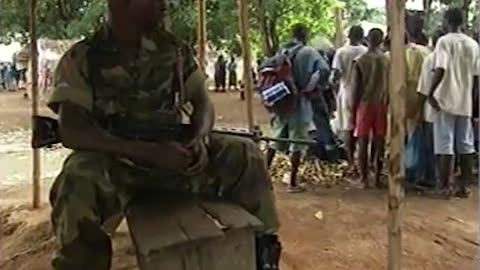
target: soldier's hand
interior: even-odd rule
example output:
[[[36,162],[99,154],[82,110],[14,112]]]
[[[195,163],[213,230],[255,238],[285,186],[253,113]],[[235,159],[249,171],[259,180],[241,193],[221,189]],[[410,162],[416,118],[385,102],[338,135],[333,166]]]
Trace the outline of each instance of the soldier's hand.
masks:
[[[171,142],[163,144],[152,146],[152,149],[147,150],[148,161],[159,167],[167,168],[175,171],[182,172],[191,164],[193,160],[193,156],[191,151],[185,147],[178,143]]]
[[[193,153],[193,161],[191,165],[184,171],[188,175],[195,175],[200,173],[204,171],[207,166],[209,161],[207,145],[204,139],[197,139],[193,141],[186,147]]]

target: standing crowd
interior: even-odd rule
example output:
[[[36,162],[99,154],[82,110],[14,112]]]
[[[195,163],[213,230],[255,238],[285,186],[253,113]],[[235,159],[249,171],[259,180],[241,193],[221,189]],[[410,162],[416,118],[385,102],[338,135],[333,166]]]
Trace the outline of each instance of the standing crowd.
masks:
[[[388,86],[391,61],[389,51],[390,37],[380,29],[371,29],[365,37],[363,29],[359,26],[352,26],[349,32],[349,43],[336,51],[331,64],[322,52],[308,46],[308,29],[300,24],[293,28],[293,41],[280,50],[277,55],[265,61],[260,68],[258,87],[265,105],[273,114],[272,126],[275,137],[298,140],[311,138],[312,133],[318,143],[314,150],[303,144],[270,145],[267,154],[267,161],[270,166],[277,150],[289,153],[292,167],[288,192],[303,192],[297,180],[298,168],[306,154],[320,152],[334,160],[340,157],[343,149],[351,171],[363,188],[375,187],[380,188],[386,186],[382,175],[385,153],[386,138],[392,116],[389,112],[389,104],[396,100],[389,100]],[[474,124],[478,123],[478,76],[480,72],[480,48],[477,42],[462,31],[465,22],[462,9],[452,8],[445,12],[443,27],[431,38],[433,47],[426,46],[424,42],[405,35],[406,71],[405,91],[406,105],[404,126],[406,131],[405,148],[406,188],[418,189],[447,198],[454,196],[469,197],[468,185],[473,182],[473,161],[476,156]],[[335,135],[330,125],[331,111],[335,111]],[[329,98],[333,91],[336,101],[333,110]]]
[[[214,70],[215,92],[226,92],[227,88],[230,90],[237,90],[237,64],[234,56],[231,56],[230,60],[231,61],[227,63],[223,55],[220,55],[215,63]],[[228,86],[227,83],[227,70],[228,72]]]
[[[14,64],[9,63],[5,62],[6,63],[0,63],[0,90],[3,91],[16,91],[18,88],[19,79],[20,79],[18,75],[19,75],[16,69]]]

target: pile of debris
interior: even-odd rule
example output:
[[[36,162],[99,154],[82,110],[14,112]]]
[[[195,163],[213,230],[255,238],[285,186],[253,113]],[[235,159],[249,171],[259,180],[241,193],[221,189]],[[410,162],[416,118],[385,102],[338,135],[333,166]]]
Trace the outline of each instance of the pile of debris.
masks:
[[[320,161],[317,159],[311,159],[304,162],[299,169],[299,179],[303,179],[303,182],[307,182],[329,188],[340,184],[344,178],[348,176],[350,172],[347,162],[336,163]],[[272,181],[285,182],[284,179],[288,179],[291,169],[289,158],[285,155],[278,154],[272,164],[270,170]]]

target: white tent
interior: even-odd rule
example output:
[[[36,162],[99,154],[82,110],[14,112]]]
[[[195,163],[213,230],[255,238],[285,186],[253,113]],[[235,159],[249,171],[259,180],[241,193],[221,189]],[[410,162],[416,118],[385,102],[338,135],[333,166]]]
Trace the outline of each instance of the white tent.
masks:
[[[374,23],[366,21],[362,21],[361,24],[361,25],[365,32],[365,34],[369,32],[370,30],[374,28],[378,28],[381,29],[385,34],[387,30],[387,26],[383,24]]]
[[[20,43],[12,43],[9,45],[0,45],[0,62],[11,62],[13,58],[13,56],[17,51],[21,49],[21,47]]]

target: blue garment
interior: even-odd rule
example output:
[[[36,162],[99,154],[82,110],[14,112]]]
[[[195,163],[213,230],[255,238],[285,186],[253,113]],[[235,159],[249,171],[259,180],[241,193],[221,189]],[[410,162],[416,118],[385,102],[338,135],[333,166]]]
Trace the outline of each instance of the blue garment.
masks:
[[[309,85],[315,83],[314,89],[308,89],[311,87],[307,87],[308,90],[319,91],[320,93],[310,100],[313,113],[313,120],[315,127],[315,139],[318,143],[314,150],[317,157],[323,160],[335,161],[341,158],[340,150],[337,143],[336,137],[332,129],[330,121],[330,115],[328,105],[325,99],[325,91],[328,90],[328,81],[330,74],[330,68],[326,59],[322,55],[322,58],[317,60],[314,67],[317,70],[315,74],[319,78],[312,79],[311,77]]]
[[[317,142],[317,145],[311,149],[317,158],[321,160],[336,161],[342,157],[338,144],[330,123],[329,119],[329,114],[324,101],[320,98],[312,99],[313,116],[313,120],[316,128],[315,132],[314,137]]]
[[[433,135],[433,124],[425,122],[416,128],[408,140],[406,148],[405,162],[406,178],[407,183],[414,185],[419,185],[431,187],[434,187],[436,183],[435,156],[434,152]]]
[[[292,71],[295,83],[298,89],[302,90],[306,89],[312,77],[316,72],[320,71],[320,75],[318,81],[320,82],[328,80],[329,67],[324,58],[313,48],[306,46],[299,46],[300,44],[295,42],[291,42],[284,49],[288,50],[296,47],[300,47],[295,54],[295,58],[293,60],[293,67]],[[311,103],[309,99],[302,95],[299,96],[297,103],[298,109],[288,119],[289,123],[296,123],[301,124],[310,123],[313,118],[313,113]]]

